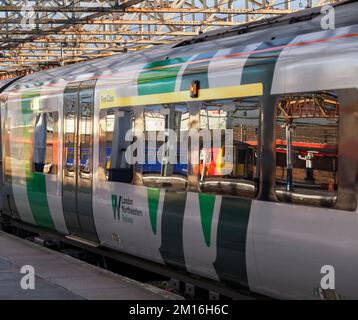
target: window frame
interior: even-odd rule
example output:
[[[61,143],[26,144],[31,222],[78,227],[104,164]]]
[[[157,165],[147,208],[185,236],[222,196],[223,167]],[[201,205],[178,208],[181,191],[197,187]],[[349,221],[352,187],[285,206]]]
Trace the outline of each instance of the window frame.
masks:
[[[234,191],[229,192],[223,188],[221,190],[213,191],[208,190],[200,176],[198,183],[200,192],[208,193],[212,193],[220,195],[229,195],[242,198],[256,199],[258,192],[259,194],[260,178],[260,160],[261,156],[259,148],[261,135],[261,117],[263,106],[261,96],[248,96],[244,97],[227,99],[215,99],[206,101],[202,101],[199,103],[199,128],[202,127],[201,119],[202,115],[202,110],[206,109],[205,104],[218,103],[224,104],[229,101],[242,100],[241,103],[245,103],[245,100],[255,99],[257,103],[257,109],[259,109],[256,128],[255,130],[256,140],[256,146],[247,149],[252,151],[253,167],[256,167],[252,171],[252,180],[238,177],[230,177],[212,176],[208,176],[207,181],[209,185],[213,181],[222,179],[224,183],[235,189]],[[238,170],[238,163],[237,161],[239,156],[238,152],[241,143],[248,145],[250,145],[244,141],[233,139],[233,170]],[[225,106],[218,106],[216,109],[225,111]],[[230,129],[234,130],[234,125],[229,128],[219,128],[219,130],[223,130]],[[235,112],[239,110],[240,111],[239,107],[236,107]],[[249,183],[251,187],[247,187]],[[253,190],[248,190],[253,187]],[[212,150],[211,154],[215,152]],[[249,155],[246,153],[245,157]],[[216,130],[214,129],[209,129],[210,130]]]
[[[145,115],[144,117],[145,108],[156,106],[169,106],[178,104],[187,106],[188,118],[188,130],[192,129],[196,129],[200,130],[200,107],[205,103],[212,101],[219,101],[254,98],[257,99],[260,109],[259,122],[257,128],[257,141],[256,152],[257,156],[256,165],[256,173],[254,174],[255,194],[249,198],[254,200],[259,192],[260,182],[260,167],[261,157],[259,148],[260,144],[261,128],[261,114],[263,109],[262,96],[245,96],[243,97],[235,97],[228,99],[216,99],[199,101],[185,101],[167,104],[160,104],[140,106],[118,107],[112,107],[100,109],[99,118],[100,122],[99,137],[100,146],[99,147],[99,166],[98,175],[100,180],[106,181],[106,177],[104,163],[105,154],[103,148],[105,141],[106,134],[105,115],[118,109],[129,108],[134,112],[134,122],[135,130],[145,133]],[[180,188],[180,190],[173,189],[173,191],[185,191],[204,192],[200,186],[200,180],[193,167],[190,160],[190,152],[188,152],[188,160],[186,180],[184,188]],[[171,190],[170,186],[164,186],[152,185],[145,183],[141,165],[134,164],[133,167],[133,179],[131,184],[149,187],[154,187]],[[239,194],[233,195],[239,197],[245,197]],[[190,151],[190,140],[189,138],[188,149]],[[214,192],[216,194],[226,194],[219,192]]]
[[[281,94],[276,97],[276,101],[273,106],[275,113],[273,126],[275,127],[277,122],[276,115],[278,104],[282,99],[288,96],[298,96],[306,94],[314,94],[331,91],[335,92],[339,105],[338,141],[337,146],[338,153],[337,158],[338,165],[337,176],[337,186],[336,199],[333,205],[329,206],[310,204],[312,203],[304,203],[304,201],[294,202],[290,199],[279,200],[277,197],[274,201],[286,204],[300,205],[304,207],[320,208],[347,211],[356,211],[358,202],[357,200],[356,187],[356,183],[352,179],[352,173],[347,162],[344,158],[342,151],[342,149],[347,149],[347,141],[348,137],[352,138],[352,133],[348,132],[354,130],[358,133],[358,119],[354,115],[354,108],[357,104],[358,98],[358,89],[354,88],[349,89],[327,89],[315,90],[307,92],[298,92]],[[275,179],[273,186],[273,191],[276,196],[276,173],[274,173]],[[274,146],[275,144],[275,163],[276,161],[276,140],[277,136],[275,131]],[[358,168],[358,155],[354,160],[356,160],[354,168]],[[351,123],[348,126],[345,122]],[[356,172],[353,176],[357,175],[357,170]]]
[[[116,168],[112,170],[125,170],[128,172],[132,172],[130,176],[130,181],[120,181],[115,178],[111,181],[109,178],[111,168],[107,168],[111,162],[111,158],[113,150],[113,144],[114,134],[116,123],[116,112],[124,112],[128,111],[132,112],[133,119],[132,120],[132,128],[135,129],[135,115],[134,111],[135,107],[110,107],[112,108],[101,109],[99,115],[99,156],[98,175],[100,180],[104,181],[108,181],[122,183],[133,184],[134,176],[134,166],[130,164],[128,168]],[[113,124],[111,153],[108,160],[107,151],[107,142],[108,144],[107,136],[108,132],[112,132],[107,130],[107,119],[108,115],[114,115],[113,120]]]
[[[39,173],[46,174],[57,175],[58,171],[58,163],[59,141],[59,111],[42,111],[34,113],[33,126],[33,136],[32,138],[33,142],[31,158],[31,169],[33,173]],[[52,114],[52,118],[53,122],[52,127],[53,127],[52,136],[52,144],[51,142],[52,150],[52,161],[49,165],[47,162],[47,154],[49,142],[48,137],[48,118],[46,121],[46,132],[44,158],[44,163],[41,171],[36,169],[35,156],[36,149],[38,148],[36,145],[36,123],[37,117],[40,117],[46,115],[46,118],[48,117],[48,114]]]

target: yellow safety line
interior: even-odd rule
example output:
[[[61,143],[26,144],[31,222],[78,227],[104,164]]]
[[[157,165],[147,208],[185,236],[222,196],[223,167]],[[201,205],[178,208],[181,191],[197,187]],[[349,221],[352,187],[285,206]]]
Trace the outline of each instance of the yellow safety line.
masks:
[[[256,96],[263,96],[263,87],[262,83],[255,83],[253,84],[248,84],[235,86],[231,86],[218,88],[200,89],[198,98],[190,98],[190,90],[183,91],[139,96],[121,97],[117,97],[115,89],[105,89],[100,91],[100,109],[112,108],[115,107],[138,106],[175,103],[182,102],[188,102],[210,100],[214,100],[245,97]]]

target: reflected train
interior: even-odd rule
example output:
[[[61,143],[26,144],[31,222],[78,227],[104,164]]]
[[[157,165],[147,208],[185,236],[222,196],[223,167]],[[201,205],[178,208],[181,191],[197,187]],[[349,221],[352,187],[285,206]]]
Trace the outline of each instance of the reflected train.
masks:
[[[358,2],[348,1],[335,5],[335,29],[322,30],[322,12],[317,7],[289,15],[206,33],[179,42],[40,72],[16,79],[1,81],[2,189],[3,204],[2,216],[11,221],[49,231],[76,241],[141,258],[180,272],[201,277],[230,288],[277,298],[300,299],[358,299],[358,226],[357,199],[358,141]],[[223,140],[228,128],[233,134],[232,143],[221,148],[200,146],[198,164],[173,164],[157,151],[168,142],[166,132],[169,128],[181,134],[193,129],[219,130]],[[129,130],[145,141],[145,164],[129,164],[126,158],[129,143],[125,137]],[[334,267],[335,282],[333,287],[322,287],[322,267],[327,265]],[[180,145],[177,158],[190,159],[190,154]],[[225,163],[225,155],[233,154],[231,163]],[[157,153],[161,161],[148,161]]]

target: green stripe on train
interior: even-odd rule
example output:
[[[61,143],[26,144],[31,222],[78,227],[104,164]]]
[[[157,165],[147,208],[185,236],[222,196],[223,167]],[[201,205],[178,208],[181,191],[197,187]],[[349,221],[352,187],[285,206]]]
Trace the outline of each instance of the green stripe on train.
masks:
[[[212,194],[199,193],[198,195],[199,199],[199,206],[200,210],[201,224],[204,236],[205,242],[208,247],[210,247],[211,241],[212,217],[213,219],[214,208],[216,196]]]
[[[204,89],[209,88],[208,70],[210,61],[209,59],[213,58],[217,51],[208,52],[200,54],[194,58],[191,62],[185,69],[182,76],[180,91],[190,90],[191,82],[194,80],[200,81],[200,89]]]
[[[246,262],[246,242],[247,232],[252,200],[240,198],[223,196],[222,198],[219,218],[217,230],[217,255],[214,266],[220,281],[229,285],[233,285],[234,284],[248,288],[248,280]]]
[[[252,200],[248,199],[237,198],[235,197],[223,196],[221,206],[217,232],[217,257],[214,266],[220,280],[225,284],[249,288],[248,282],[246,258],[246,240]],[[241,84],[248,84],[262,82],[264,86],[264,95],[269,96],[271,91],[273,76],[277,60],[282,50],[282,48],[269,53],[265,52],[261,52],[250,55],[245,64],[242,75]],[[256,49],[259,51],[265,49],[284,45],[290,42],[290,38],[261,43]]]
[[[280,39],[262,43],[255,49],[259,52],[251,54],[248,58],[243,69],[241,83],[242,85],[246,84],[259,83],[259,82],[263,83],[264,88],[264,95],[270,95],[274,72],[277,60],[279,56],[282,51],[282,46],[286,45],[293,40],[290,38],[283,38],[285,39]],[[275,47],[279,47],[277,50],[268,52],[260,52],[262,50],[274,48]]]
[[[157,231],[157,219],[158,209],[160,194],[160,189],[158,188],[148,188],[147,190],[148,202],[149,214],[152,231],[153,231],[154,235],[156,235]]]
[[[186,270],[183,241],[183,222],[186,202],[187,194],[186,192],[177,192],[165,191],[165,193],[161,223],[161,246],[159,250],[166,265],[181,269]]]
[[[177,57],[179,58],[170,59],[159,61],[152,62],[145,65],[144,70],[139,74],[138,81],[138,95],[144,95],[166,93],[175,91],[175,87],[178,74],[181,68],[181,64],[185,63],[190,57]]]
[[[34,123],[33,119],[32,104],[35,99],[40,97],[39,92],[33,92],[28,94],[24,94],[22,97],[22,117],[24,145],[24,150],[25,168],[27,193],[30,207],[35,221],[39,226],[52,229],[55,229],[54,223],[52,219],[48,203],[46,191],[46,176],[42,173],[35,173],[32,169],[32,155],[33,147],[30,141],[33,140]]]

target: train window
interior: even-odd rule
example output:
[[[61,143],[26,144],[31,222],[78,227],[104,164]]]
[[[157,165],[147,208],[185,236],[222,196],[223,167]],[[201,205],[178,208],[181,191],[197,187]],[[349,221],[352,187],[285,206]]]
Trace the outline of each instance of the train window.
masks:
[[[130,142],[126,141],[125,137],[128,130],[134,130],[134,117],[132,109],[120,108],[122,109],[111,109],[102,111],[101,117],[101,143],[100,147],[101,157],[100,161],[103,171],[102,178],[111,181],[115,181],[127,183],[131,183],[133,178],[133,167],[126,161],[125,154],[127,148]]]
[[[330,207],[334,206],[337,200],[338,160],[339,109],[340,104],[335,92],[319,92],[286,96],[279,100],[277,108],[276,131],[276,195],[280,201],[311,205]]]
[[[56,159],[58,143],[58,132],[57,128],[58,118],[58,112],[48,112],[46,113],[41,113],[36,115],[35,122],[34,143],[33,166],[33,170],[36,172],[40,172],[48,174],[57,174],[57,159]]]
[[[257,151],[259,134],[259,126],[261,106],[258,97],[247,98],[221,101],[212,101],[203,103],[200,110],[200,130],[207,129],[209,133],[209,143],[202,140],[200,150],[200,162],[198,176],[199,174],[200,188],[202,191],[222,194],[229,194],[253,198],[256,194],[259,174],[258,169],[258,155]]]
[[[145,162],[142,166],[142,170],[143,184],[151,187],[161,187],[176,190],[186,190],[188,169],[187,149],[186,136],[188,132],[189,116],[188,108],[186,104],[174,104],[172,105],[163,105],[144,107],[144,114],[145,152]]]
[[[9,139],[11,130],[11,117],[9,117],[8,107],[5,99],[1,102],[2,106],[1,111],[3,115],[3,129],[2,133],[3,141],[3,149],[4,155],[3,153],[4,163],[4,173],[5,181],[12,183],[11,182],[11,178],[10,147]]]
[[[76,159],[75,150],[75,144],[77,125],[76,120],[77,92],[72,92],[70,93],[66,93],[65,98],[64,121],[64,135],[65,157],[65,175],[69,177],[73,177],[75,173],[75,167],[76,169],[75,163]]]
[[[80,117],[78,132],[79,136],[79,165],[80,177],[90,179],[91,175],[92,167],[92,142],[93,108],[93,89],[86,89],[81,89],[79,95],[80,101],[79,105],[80,109],[79,111]]]

